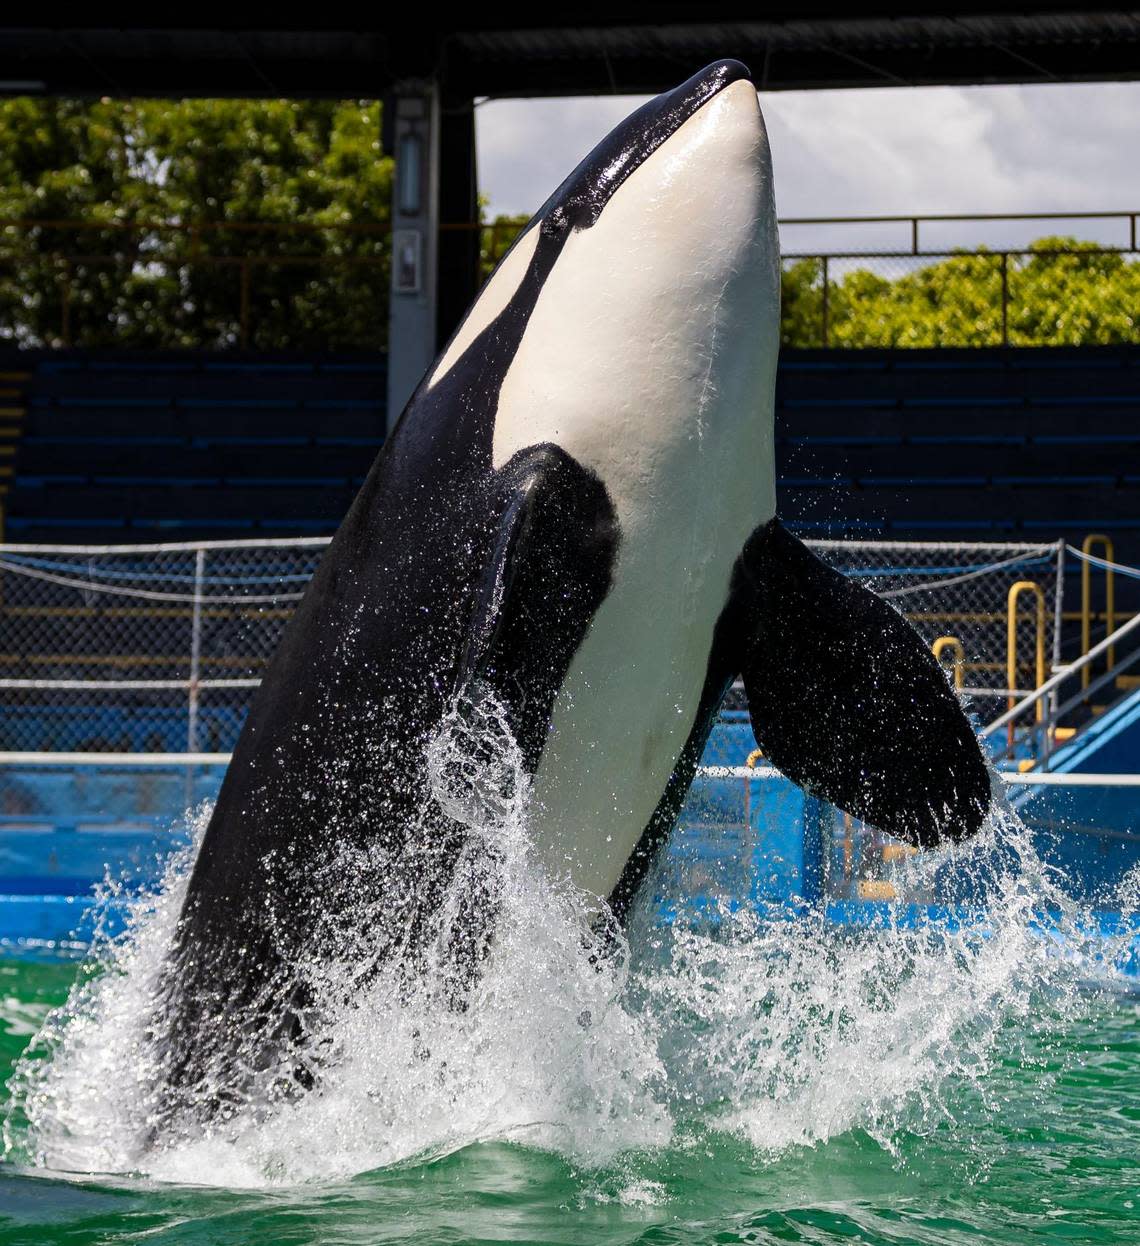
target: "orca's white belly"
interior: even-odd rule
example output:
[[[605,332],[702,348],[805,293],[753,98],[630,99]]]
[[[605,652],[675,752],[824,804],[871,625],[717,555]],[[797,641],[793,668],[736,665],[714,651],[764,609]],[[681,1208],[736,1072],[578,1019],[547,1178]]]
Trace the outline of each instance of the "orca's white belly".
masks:
[[[728,84],[625,178],[590,227],[571,230],[533,308],[498,391],[492,442],[492,466],[500,469],[522,450],[546,444],[556,446],[603,486],[617,522],[617,550],[609,590],[590,621],[555,698],[549,732],[534,779],[531,822],[535,853],[550,871],[601,897],[610,896],[654,812],[696,720],[717,622],[728,600],[732,569],[749,535],[775,513],[772,406],[778,322],[779,265],[767,140],[751,82]],[[517,258],[498,272],[497,307],[522,283],[527,258],[539,242],[525,239]]]
[[[713,520],[712,507],[689,510],[684,527],[657,522],[647,537],[631,540],[620,550],[612,589],[595,615],[558,694],[549,737],[535,776],[530,825],[533,848],[545,869],[602,898],[611,894],[664,793],[676,762],[696,721],[717,622],[728,596],[729,582],[742,541]],[[755,526],[756,519],[748,516],[742,523]]]

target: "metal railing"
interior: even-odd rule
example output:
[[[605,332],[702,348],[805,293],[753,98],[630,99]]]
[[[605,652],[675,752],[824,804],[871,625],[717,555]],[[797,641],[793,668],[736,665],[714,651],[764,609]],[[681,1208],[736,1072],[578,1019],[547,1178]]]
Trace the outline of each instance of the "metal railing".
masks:
[[[286,348],[309,344],[298,339],[307,320],[291,304],[301,301],[316,308],[309,317],[322,347],[382,346],[386,309],[389,226],[377,223],[197,221],[184,222],[0,219],[0,273],[12,278],[7,293],[0,282],[0,339],[26,345],[102,345],[121,340],[124,325],[142,339],[150,328],[155,345]],[[1032,345],[1056,340],[1058,329],[1023,315],[1036,297],[1026,288],[1026,275],[1077,258],[1091,262],[1139,256],[1138,211],[877,215],[858,217],[789,217],[778,222],[785,235],[827,231],[831,242],[816,247],[785,243],[784,342],[792,346]],[[1096,222],[1119,232],[1119,242],[1050,247],[1025,244],[979,250],[976,244],[933,245],[929,234],[955,224],[993,227],[1013,223]],[[915,318],[927,320],[964,272],[972,284],[970,309],[952,323],[899,332],[877,315],[866,277],[898,283],[923,273],[931,303]],[[488,274],[526,223],[522,217],[444,224],[441,232],[478,231],[483,275]],[[1099,323],[1065,327],[1066,341],[1140,341],[1140,318],[1119,307],[1120,315],[1101,314]],[[833,246],[836,231],[878,231],[901,230],[897,245]]]
[[[377,348],[383,345],[390,246],[390,225],[375,223],[254,222],[246,221],[161,222],[141,220],[24,219],[0,218],[0,274],[36,277],[37,299],[0,299],[0,338],[19,345],[68,347],[91,344],[90,305],[100,305],[109,329],[122,320],[159,316],[147,298],[167,296],[163,313],[176,337],[180,318],[198,326],[199,346],[285,348],[307,344],[281,334],[288,327],[288,302],[298,294],[320,305],[327,327],[325,346]],[[480,231],[480,256],[486,275],[522,229],[519,221],[501,220],[441,225],[441,231]],[[364,333],[344,306],[345,295],[365,306],[372,325]],[[115,272],[126,294],[109,296],[101,281]],[[269,322],[276,337],[259,341],[258,329]],[[217,289],[217,280],[233,276],[228,289]],[[177,291],[163,288],[174,278],[180,283]],[[263,243],[268,239],[282,245],[270,250]],[[316,289],[313,278],[320,274],[324,279]],[[185,345],[179,340],[157,345]],[[249,246],[261,239],[260,250]]]
[[[311,538],[102,546],[0,545],[0,749],[35,752],[225,751],[236,738],[247,705],[279,636],[330,538]],[[868,542],[810,542],[816,552],[838,570],[874,587],[900,606],[931,645],[954,626],[961,649],[974,660],[963,665],[965,695],[987,696],[983,713],[996,713],[1006,684],[1006,597],[1011,583],[1032,573],[1044,577],[1051,598],[1061,591],[1058,546]]]
[[[1028,264],[1047,271],[1051,263],[1076,257],[1089,260],[1140,255],[1137,211],[1091,212],[931,214],[780,218],[781,235],[799,231],[834,232],[897,227],[904,232],[899,245],[838,247],[831,243],[816,247],[783,244],[786,305],[790,289],[787,284],[797,265],[809,265],[814,270],[806,291],[817,305],[807,323],[784,307],[783,341],[795,347],[956,345],[965,346],[997,346],[1046,344],[1055,338],[1057,329],[1017,323],[1025,304],[1023,287]],[[984,293],[987,280],[994,288],[961,326],[929,332],[929,342],[896,335],[867,322],[870,299],[866,292],[847,280],[854,274],[869,274],[895,280],[926,273],[934,290],[926,292],[937,302],[939,284],[948,288],[972,262],[974,293]],[[1044,246],[1036,244],[996,247],[960,242],[939,246],[926,243],[932,227],[1026,223],[1076,223],[1116,226],[1120,241],[1104,245]],[[445,229],[493,229],[489,253],[498,256],[522,227],[522,222],[502,219],[492,224],[459,223]],[[1140,341],[1139,317],[1124,316],[1119,326],[1087,330],[1091,340]],[[859,322],[856,341],[841,331],[848,325],[836,306],[843,303],[849,319]]]
[[[923,225],[985,223],[1094,221],[1119,222],[1127,227],[1127,242],[1114,249],[1126,251],[1138,251],[1137,222],[1140,210],[1027,213],[998,213],[883,215],[820,217],[786,217],[779,220],[779,228],[832,228],[839,226],[901,225],[906,227],[910,241],[909,250],[892,249],[891,254],[938,254],[943,252],[924,250],[921,244],[920,230]],[[851,254],[865,254],[861,251]]]
[[[929,214],[783,218],[780,223],[782,232],[880,232],[886,226],[902,234],[897,244],[847,247],[784,244],[785,265],[807,264],[818,270],[813,286],[818,305],[814,335],[797,325],[798,340],[791,340],[785,324],[784,343],[797,346],[924,345],[1000,346],[1048,344],[1057,335],[1046,327],[1018,325],[1019,295],[1027,262],[1047,270],[1050,264],[1076,256],[1089,260],[1138,255],[1138,211],[1104,211],[1096,212]],[[970,275],[976,293],[984,289],[987,274],[976,271],[979,263],[988,270],[993,293],[976,303],[965,323],[928,334],[930,340],[903,337],[896,341],[885,330],[877,340],[873,324],[867,324],[869,299],[864,291],[852,297],[848,278],[855,273],[901,278],[924,272],[930,288],[924,292],[934,301],[946,296],[955,277],[972,261],[975,269]],[[933,227],[980,224],[990,231],[999,224],[1024,223],[1096,223],[1113,227],[1120,240],[1111,244],[1049,247],[1027,244],[980,248],[976,242],[932,243],[928,240]],[[1127,316],[1114,328],[1085,328],[1088,341],[1138,341],[1140,334]],[[836,312],[836,303],[844,300],[852,306],[859,330],[855,340],[843,335],[844,321]],[[1082,344],[1069,338],[1065,344]]]
[[[1140,342],[1140,325],[1129,312],[1123,325],[1062,336],[1060,319],[1047,326],[1025,327],[1014,323],[1018,311],[1035,306],[1033,298],[1017,298],[1018,286],[1029,266],[1078,257],[1084,259],[1131,256],[1140,262],[1140,254],[1127,248],[1083,246],[1066,247],[1027,247],[1001,250],[883,251],[856,251],[783,254],[785,280],[795,275],[794,264],[814,266],[807,289],[818,298],[818,337],[797,331],[789,334],[785,315],[783,340],[786,346],[836,348],[959,346],[968,347],[1110,344]],[[882,318],[867,317],[867,296],[847,290],[848,279],[857,274],[876,276],[895,270],[887,280],[902,280],[912,276],[927,278],[931,287],[950,286],[968,265],[976,271],[965,274],[978,292],[993,284],[994,292],[962,317],[962,325],[943,328],[919,318],[893,332]],[[924,260],[927,268],[903,269],[899,261]],[[841,316],[835,307],[842,297],[846,305]],[[986,267],[993,269],[994,280],[987,280]],[[842,332],[855,324],[855,335]],[[920,331],[916,339],[909,334],[916,326]]]
[[[357,321],[365,308],[375,324],[382,323],[390,253],[388,225],[366,223],[323,224],[233,221],[159,222],[142,220],[22,219],[0,218],[0,274],[8,274],[17,289],[5,292],[0,286],[0,341],[32,346],[107,345],[106,338],[141,336],[150,321],[172,339],[140,344],[250,348],[304,344],[279,338],[289,327],[297,299],[304,299],[314,308],[313,319],[328,326],[329,345],[381,347],[384,333],[371,331],[363,342]],[[250,249],[250,239],[289,240],[291,249]],[[22,279],[35,294],[31,299],[3,297],[18,293]],[[258,326],[272,324],[273,341],[258,340]],[[346,295],[363,307],[345,309]],[[178,340],[184,328],[194,341]]]
[[[1091,647],[1077,660],[1063,667],[1032,691],[1021,695],[1019,700],[1002,714],[984,727],[981,734],[984,739],[1004,730],[1008,733],[1022,716],[1033,710],[1035,719],[1024,740],[1040,768],[1047,769],[1050,756],[1055,750],[1056,730],[1060,721],[1084,703],[1096,692],[1110,684],[1140,659],[1140,646],[1134,648],[1096,677],[1086,681],[1084,675],[1091,666],[1135,633],[1140,640],[1140,613]],[[1064,700],[1060,700],[1060,692],[1065,683],[1080,675],[1082,686],[1078,692]]]
[[[12,753],[224,752],[231,747],[270,655],[330,538],[309,538],[103,546],[0,546],[0,748]],[[1140,658],[1140,648],[1121,648],[1124,658],[1101,673],[1100,666],[1128,638],[1140,639],[1140,614],[1110,632],[1062,669],[1058,638],[1065,555],[1091,560],[1094,572],[1132,572],[1062,543],[1029,546],[928,543],[812,541],[810,546],[831,565],[897,604],[941,660],[953,657],[953,682],[989,722],[983,734],[1006,730],[1005,755],[1043,762],[1072,728],[1057,729],[1071,711],[1087,716],[1091,698]],[[1064,681],[1077,680],[1076,695],[1060,700]],[[1017,608],[1027,592],[1033,595],[1033,611]],[[1056,673],[1046,680],[1047,654]]]
[[[866,341],[850,342],[837,333],[836,301],[847,293],[844,280],[855,272],[900,277],[924,270],[948,284],[954,268],[937,275],[932,266],[957,261],[982,263],[991,267],[993,290],[985,323],[963,326],[955,340],[930,341],[929,345],[1043,345],[1050,335],[1016,325],[1018,288],[1025,260],[1043,266],[1075,256],[1089,259],[1140,255],[1137,225],[1140,212],[1122,210],[1036,213],[943,213],[849,217],[791,217],[780,219],[781,234],[844,231],[881,234],[883,226],[898,236],[896,245],[883,246],[881,238],[871,246],[803,245],[810,237],[789,246],[784,236],[783,258],[786,266],[809,264],[818,270],[813,286],[818,302],[815,339],[790,341],[785,327],[786,345],[921,345],[914,341]],[[982,225],[991,233],[994,226],[1025,223],[1041,224],[1076,223],[1107,226],[1119,236],[1115,243],[1046,247],[1028,244],[980,247],[976,241],[929,242],[934,227]],[[1122,323],[1119,332],[1104,335],[1116,341],[1140,341],[1140,331]],[[928,292],[935,300],[941,292],[935,279]],[[858,311],[866,312],[867,298],[863,296]]]

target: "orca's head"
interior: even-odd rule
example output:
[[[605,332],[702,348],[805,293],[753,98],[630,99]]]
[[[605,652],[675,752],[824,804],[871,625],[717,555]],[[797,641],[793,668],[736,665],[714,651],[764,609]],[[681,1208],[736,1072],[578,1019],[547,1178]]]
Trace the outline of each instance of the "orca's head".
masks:
[[[640,107],[601,141],[546,201],[493,274],[428,380],[431,389],[479,339],[486,365],[455,370],[495,381],[487,397],[495,410],[493,459],[497,466],[522,446],[549,439],[596,463],[601,452],[651,460],[653,447],[718,430],[726,441],[749,428],[769,437],[779,311],[779,265],[769,148],[756,92],[743,64],[725,59]]]
[[[612,197],[636,171],[651,162],[656,152],[700,114],[704,113],[688,137],[686,156],[691,158],[693,147],[724,146],[721,160],[739,159],[743,151],[728,151],[734,137],[747,149],[756,136],[759,111],[747,68],[737,60],[724,60],[712,64],[676,88],[649,100],[606,135],[545,202],[532,219],[549,237],[594,226]],[[656,160],[651,178],[644,175],[641,180],[677,180],[676,153],[671,160]],[[705,112],[710,101],[728,90],[729,96]]]

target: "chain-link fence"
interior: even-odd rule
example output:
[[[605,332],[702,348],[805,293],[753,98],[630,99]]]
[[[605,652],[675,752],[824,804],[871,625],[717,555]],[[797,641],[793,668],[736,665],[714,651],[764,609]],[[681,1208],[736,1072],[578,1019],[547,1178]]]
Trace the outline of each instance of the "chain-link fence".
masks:
[[[783,346],[805,348],[920,348],[1121,344],[1140,342],[1140,326],[1132,313],[1140,287],[1140,250],[1101,247],[1071,239],[1045,239],[1031,247],[1015,250],[832,253],[812,255],[786,255],[783,259],[781,337]]]
[[[376,222],[142,221],[0,220],[0,340],[25,346],[376,350],[386,346],[391,233]],[[780,222],[783,263],[781,335],[785,347],[988,347],[1006,345],[1086,345],[1140,342],[1140,322],[1133,313],[1140,291],[1137,213],[1108,213],[791,219]],[[527,216],[500,216],[491,221],[444,223],[441,238],[476,235],[480,278],[485,280],[527,223]]]
[[[823,560],[878,593],[901,611],[947,665],[954,668],[956,684],[975,700],[980,718],[991,719],[1004,709],[1009,692],[1037,687],[1060,656],[1060,622],[1062,611],[1064,545],[1058,544],[880,542],[862,541],[810,541],[810,545]],[[1017,584],[1029,585],[1016,593],[1011,631],[1010,594]],[[1011,689],[1009,677],[1012,672],[1017,677]]]
[[[0,750],[106,752],[223,752],[233,748],[250,699],[287,620],[317,565],[328,538],[277,541],[106,547],[0,546]]]
[[[0,546],[0,752],[228,752],[236,741],[254,688],[329,539],[321,537],[295,540],[101,547]],[[1017,686],[1028,689],[1037,683],[1039,647],[1047,664],[1055,660],[1061,585],[1061,552],[1056,545],[949,544],[811,541],[822,558],[892,601],[932,645],[940,641],[944,661],[958,664],[959,683],[978,700],[983,718],[1003,710],[1007,693],[1008,597],[1014,583],[1030,580],[1038,587],[1019,596],[1015,626]]]

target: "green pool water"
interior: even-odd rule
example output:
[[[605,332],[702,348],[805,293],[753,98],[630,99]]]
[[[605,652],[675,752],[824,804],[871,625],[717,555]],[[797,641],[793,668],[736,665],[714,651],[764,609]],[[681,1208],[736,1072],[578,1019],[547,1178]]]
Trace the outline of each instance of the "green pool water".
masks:
[[[216,1186],[163,1183],[142,1176],[59,1175],[11,1161],[0,1167],[0,1243],[166,1242],[209,1243],[535,1242],[540,1243],[845,1243],[1074,1242],[1140,1243],[1140,1002],[1117,991],[1091,995],[1047,1018],[1011,1018],[996,1038],[993,1058],[979,1075],[955,1074],[941,1083],[937,1112],[927,1104],[886,1128],[842,1130],[815,1144],[761,1149],[702,1108],[676,1114],[668,1141],[650,1150],[625,1150],[601,1167],[584,1166],[555,1151],[495,1140],[343,1179],[228,1190],[222,1173]],[[0,1057],[4,1079],[50,1008],[64,1001],[79,968],[73,960],[0,959]]]

